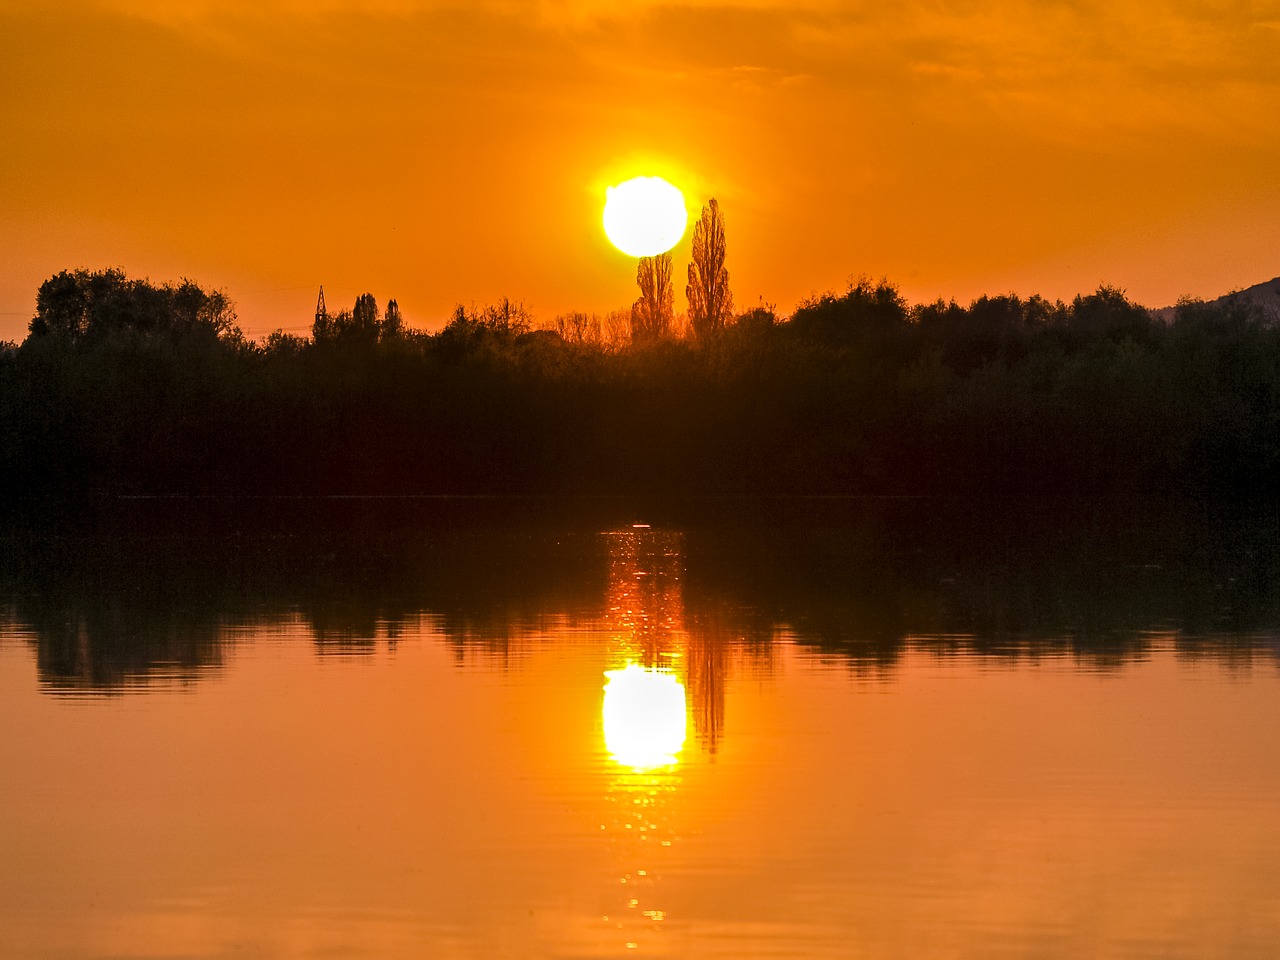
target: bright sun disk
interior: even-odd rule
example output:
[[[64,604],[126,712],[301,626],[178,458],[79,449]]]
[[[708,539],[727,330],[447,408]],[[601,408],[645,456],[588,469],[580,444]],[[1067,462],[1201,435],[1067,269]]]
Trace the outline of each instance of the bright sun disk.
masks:
[[[684,233],[688,218],[683,195],[679,189],[660,177],[637,177],[607,188],[603,219],[605,234],[619,250],[633,257],[647,257],[665,253],[677,244]]]

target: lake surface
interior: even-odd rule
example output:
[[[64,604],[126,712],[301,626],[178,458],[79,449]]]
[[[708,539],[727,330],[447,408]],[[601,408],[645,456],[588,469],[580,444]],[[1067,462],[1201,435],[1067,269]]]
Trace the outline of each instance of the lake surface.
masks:
[[[1275,524],[1273,519],[974,523],[870,514],[769,524],[752,509],[736,523],[521,520],[393,523],[358,512],[341,523],[187,530],[133,523],[108,533],[16,534],[5,540],[0,582],[0,957],[805,957],[1275,957],[1280,940],[1280,644]]]

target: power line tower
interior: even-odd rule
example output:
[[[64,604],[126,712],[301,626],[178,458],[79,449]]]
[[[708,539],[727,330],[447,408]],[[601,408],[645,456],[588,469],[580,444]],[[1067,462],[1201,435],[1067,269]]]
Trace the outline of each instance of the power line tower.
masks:
[[[319,291],[318,299],[315,316],[315,321],[317,325],[323,326],[327,318],[327,314],[323,289],[321,284]]]

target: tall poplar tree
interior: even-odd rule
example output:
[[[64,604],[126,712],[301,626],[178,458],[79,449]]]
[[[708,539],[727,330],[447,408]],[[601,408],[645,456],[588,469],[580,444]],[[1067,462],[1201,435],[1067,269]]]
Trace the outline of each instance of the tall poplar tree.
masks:
[[[701,217],[695,225],[692,246],[692,261],[688,268],[688,284],[686,288],[690,322],[696,335],[703,338],[721,329],[733,314],[733,300],[729,285],[729,275],[725,266],[726,250],[724,219],[716,199],[712,198],[702,210]]]
[[[632,306],[632,340],[657,339],[670,333],[673,312],[672,259],[670,253],[664,253],[656,256],[640,258],[636,278],[641,294]]]

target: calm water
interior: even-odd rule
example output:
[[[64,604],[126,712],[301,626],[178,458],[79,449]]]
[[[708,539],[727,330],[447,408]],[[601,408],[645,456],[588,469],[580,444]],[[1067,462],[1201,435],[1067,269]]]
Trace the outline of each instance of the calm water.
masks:
[[[0,622],[0,957],[1275,957],[1280,949],[1280,669],[1273,525],[1172,524],[1153,532],[1008,528],[984,535],[922,523],[905,532],[876,520],[765,533],[666,526],[523,525],[209,536],[18,537],[7,541]]]

